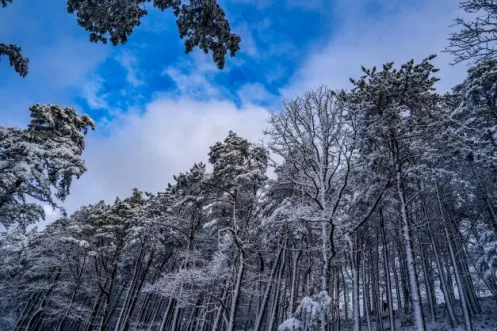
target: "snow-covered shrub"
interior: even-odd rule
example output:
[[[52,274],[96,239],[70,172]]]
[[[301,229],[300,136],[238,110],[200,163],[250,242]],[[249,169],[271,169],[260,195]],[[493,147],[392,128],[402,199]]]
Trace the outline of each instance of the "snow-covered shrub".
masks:
[[[300,330],[304,331],[319,330],[320,325],[325,322],[325,325],[330,317],[331,319],[331,312],[332,300],[326,291],[322,291],[315,295],[310,297],[304,297],[301,301],[292,318],[286,320],[278,327],[278,331],[295,331]]]

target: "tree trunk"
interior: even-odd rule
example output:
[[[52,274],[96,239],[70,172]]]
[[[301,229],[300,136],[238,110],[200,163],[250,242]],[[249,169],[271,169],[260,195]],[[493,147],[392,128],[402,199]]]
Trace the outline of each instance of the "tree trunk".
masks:
[[[279,268],[279,270],[276,284],[275,291],[272,308],[271,317],[268,323],[268,328],[272,330],[275,328],[275,323],[277,318],[279,302],[280,296],[281,282],[283,272],[285,267],[286,259],[284,257],[283,262]],[[286,249],[286,240],[285,243],[284,252]]]
[[[241,285],[245,270],[244,256],[244,252],[240,248],[239,261],[239,265],[234,291],[232,300],[228,326],[227,331],[234,331],[235,324],[236,314],[241,293]]]
[[[407,212],[407,206],[402,185],[402,174],[400,168],[400,164],[398,164],[396,173],[397,189],[398,199],[399,199],[401,215],[403,224],[402,229],[404,240],[405,250],[408,270],[411,296],[413,306],[414,324],[415,330],[422,331],[426,330],[421,301],[416,271],[415,263],[409,220]]]
[[[266,312],[267,308],[267,303],[268,303],[271,291],[273,280],[279,267],[281,255],[284,248],[280,246],[276,260],[271,271],[269,281],[266,287],[265,291],[259,310],[254,328],[254,331],[260,331]],[[285,243],[286,246],[286,240]]]
[[[427,264],[427,259],[424,248],[423,248],[420,243],[420,249],[422,261],[423,275],[426,291],[428,302],[429,303],[431,319],[436,322],[436,316],[435,307],[436,303],[434,299],[435,299],[433,292],[432,284],[432,280],[430,276]]]
[[[389,256],[387,243],[385,229],[383,213],[381,206],[379,208],[380,227],[383,249],[383,262],[386,281],[386,288],[388,311],[389,314],[390,328],[391,331],[396,331],[395,322],[393,307],[393,302],[391,281],[389,265]]]
[[[457,285],[465,322],[465,327],[467,331],[473,331],[472,323],[467,303],[467,298],[462,281],[460,274],[456,256],[448,229],[448,224],[445,215],[444,210],[440,196],[438,186],[439,185],[435,183],[436,190],[440,211],[442,222],[442,226],[444,230],[450,255],[452,262]]]
[[[154,256],[153,250],[150,254],[145,268],[141,273],[139,280],[133,289],[131,299],[125,314],[124,319],[123,331],[128,331],[129,327],[137,301],[145,280],[150,269]]]
[[[370,302],[369,293],[368,282],[366,281],[367,277],[366,268],[366,254],[365,249],[364,249],[363,250],[362,268],[363,290],[363,298],[364,314],[366,317],[368,331],[372,330],[371,326],[370,313]],[[367,247],[364,244],[364,248]]]
[[[288,310],[287,314],[287,318],[290,318],[293,312],[295,299],[295,286],[297,270],[297,264],[302,252],[303,251],[299,251],[296,256],[296,257],[293,258],[292,275],[291,287],[290,294],[290,301]]]
[[[358,261],[357,238],[357,233],[351,234],[347,233],[345,236],[346,241],[348,245],[349,253],[349,257],[352,275],[352,309],[353,331],[361,331],[360,310],[359,285],[359,265]],[[353,236],[353,238],[350,237]]]
[[[175,299],[171,298],[169,301],[165,311],[160,325],[158,331],[165,331],[166,329],[168,318],[170,314],[171,311],[175,305]]]

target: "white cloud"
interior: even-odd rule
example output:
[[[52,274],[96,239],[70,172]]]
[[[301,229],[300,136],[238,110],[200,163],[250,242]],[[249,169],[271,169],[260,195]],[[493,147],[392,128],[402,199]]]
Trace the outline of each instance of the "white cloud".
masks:
[[[97,75],[90,79],[82,85],[82,94],[85,99],[90,107],[94,109],[103,109],[109,107],[106,99],[106,95],[101,93],[103,83],[103,79]]]
[[[219,70],[211,59],[210,54],[204,54],[198,50],[194,50],[187,59],[180,61],[178,64],[169,66],[162,71],[162,75],[167,75],[175,82],[176,86],[175,94],[184,96],[185,95],[197,99],[203,99],[207,98],[212,99],[219,99],[224,93],[224,89],[219,86],[215,86],[212,82],[214,75],[218,73]]]
[[[171,66],[164,70],[163,74],[167,75],[175,82],[178,94],[187,95],[193,95],[197,97],[203,97],[216,98],[220,96],[220,92],[218,88],[213,87],[209,81],[204,73],[200,73],[190,74],[184,73],[176,68]]]
[[[240,50],[240,52],[244,53],[252,57],[257,57],[259,52],[258,52],[256,43],[252,33],[253,29],[246,24],[242,24],[235,28],[236,33],[240,35],[241,39]]]
[[[263,84],[259,83],[249,83],[242,86],[237,92],[238,96],[243,104],[264,104],[272,107],[276,106],[280,101],[279,97],[271,93],[265,88]]]
[[[307,57],[305,62],[286,86],[282,90],[282,94],[288,97],[292,97],[323,84],[335,89],[346,88],[351,86],[348,78],[361,76],[361,64],[367,67],[380,66],[387,62],[394,61],[399,65],[413,58],[418,61],[432,54],[440,54],[435,63],[441,70],[437,75],[443,79],[438,84],[439,90],[446,91],[463,79],[467,69],[464,65],[450,67],[451,55],[441,52],[447,44],[447,39],[451,30],[450,26],[454,18],[462,14],[458,9],[457,1],[449,0],[417,0],[415,6],[404,2],[378,1],[378,14],[372,15],[366,13],[368,1],[364,0],[343,1],[338,2],[335,10],[341,21],[340,26],[333,31],[333,35],[325,45],[317,44]]]
[[[126,81],[135,87],[145,84],[144,80],[138,77],[139,75],[136,69],[138,65],[138,60],[134,54],[124,51],[115,58],[119,63],[127,72]]]
[[[253,142],[258,142],[262,137],[262,132],[266,127],[268,116],[267,110],[249,105],[239,110],[233,103],[226,101],[211,101],[207,102],[195,101],[189,98],[172,99],[163,96],[150,103],[142,116],[135,113],[121,115],[113,129],[113,134],[105,137],[90,133],[84,156],[88,170],[80,179],[74,182],[70,195],[64,204],[68,211],[73,211],[82,205],[97,202],[102,198],[108,203],[112,203],[116,196],[124,197],[130,194],[132,188],[136,187],[153,193],[164,189],[174,174],[188,170],[196,162],[202,161],[206,163],[210,145],[225,138],[230,129]]]

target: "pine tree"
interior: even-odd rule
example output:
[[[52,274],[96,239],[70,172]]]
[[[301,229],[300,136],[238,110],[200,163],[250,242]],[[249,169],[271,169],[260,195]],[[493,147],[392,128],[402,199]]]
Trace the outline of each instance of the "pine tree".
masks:
[[[414,325],[417,330],[425,330],[425,325],[414,257],[411,221],[408,211],[406,195],[408,191],[409,177],[417,165],[415,162],[423,153],[425,146],[422,139],[426,139],[431,132],[431,113],[438,108],[438,98],[434,91],[433,85],[438,79],[431,75],[438,70],[429,62],[435,57],[432,56],[415,65],[412,60],[405,64],[398,70],[393,68],[393,63],[386,64],[381,71],[363,68],[364,76],[357,80],[351,80],[356,87],[349,97],[351,105],[360,118],[359,131],[362,152],[366,154],[370,160],[377,164],[381,164],[381,171],[385,171],[385,176],[392,178],[395,182],[400,214],[403,222],[402,229],[408,268],[411,299],[413,303]]]
[[[89,127],[93,129],[95,125],[91,118],[86,115],[79,116],[73,108],[65,108],[54,105],[42,105],[38,104],[31,107],[31,121],[27,129],[7,128],[0,126],[0,222],[6,226],[18,221],[24,226],[33,223],[44,215],[42,208],[32,203],[26,203],[27,197],[46,203],[54,208],[58,207],[56,199],[63,200],[68,196],[73,177],[79,178],[87,169],[81,156],[85,146],[84,137]]]

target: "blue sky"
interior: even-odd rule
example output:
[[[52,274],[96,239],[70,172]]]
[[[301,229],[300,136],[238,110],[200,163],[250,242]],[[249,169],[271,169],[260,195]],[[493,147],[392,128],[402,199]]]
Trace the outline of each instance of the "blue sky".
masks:
[[[179,39],[174,17],[171,12],[163,12],[151,7],[147,16],[131,37],[126,45],[117,47],[89,43],[87,33],[77,25],[75,16],[67,14],[65,2],[60,0],[49,1],[17,0],[0,12],[1,41],[5,43],[16,43],[22,47],[25,55],[30,59],[31,71],[27,78],[21,79],[5,64],[0,67],[0,72],[8,88],[2,90],[2,99],[7,101],[7,109],[26,108],[32,102],[49,102],[76,106],[79,110],[90,113],[97,121],[103,118],[112,120],[112,113],[109,109],[124,111],[131,107],[141,107],[152,100],[157,93],[177,94],[184,92],[180,76],[201,69],[205,78],[218,89],[215,96],[230,98],[240,107],[241,101],[237,91],[248,83],[256,83],[275,96],[305,57],[307,49],[324,40],[331,32],[330,21],[335,19],[331,4],[293,0],[286,3],[265,1],[225,1],[224,6],[233,28],[243,39],[240,51],[235,59],[229,59],[225,71],[216,70],[209,55],[205,56],[197,51],[190,57],[185,56],[183,42]],[[194,93],[199,100],[213,96],[189,86],[186,91]],[[257,100],[260,104],[269,105],[263,100]],[[13,116],[9,121],[16,121],[18,116]]]
[[[71,211],[81,205],[105,199],[110,203],[117,195],[124,196],[134,187],[154,192],[165,187],[174,174],[187,169],[196,161],[205,161],[209,146],[221,139],[232,129],[253,141],[261,139],[268,115],[267,109],[278,109],[282,99],[293,97],[323,84],[336,89],[350,87],[348,78],[360,76],[360,65],[372,66],[395,60],[399,64],[412,58],[419,60],[433,53],[440,54],[436,62],[441,69],[439,89],[445,91],[463,79],[467,69],[464,65],[450,66],[450,55],[439,53],[445,46],[452,19],[463,14],[457,10],[457,0],[278,0],[221,0],[233,28],[242,38],[241,50],[235,58],[228,58],[224,71],[218,70],[209,56],[196,51],[189,55],[184,55],[183,42],[179,39],[173,15],[153,8],[125,45],[116,47],[88,42],[88,33],[77,25],[75,17],[67,13],[65,0],[16,0],[5,8],[0,8],[0,42],[19,44],[30,61],[30,74],[25,78],[19,77],[2,57],[0,64],[1,90],[0,126],[24,126],[28,123],[29,106],[35,103],[55,103],[76,108],[97,120],[98,129],[89,135],[85,157],[89,171],[73,185],[72,193],[64,205]]]

